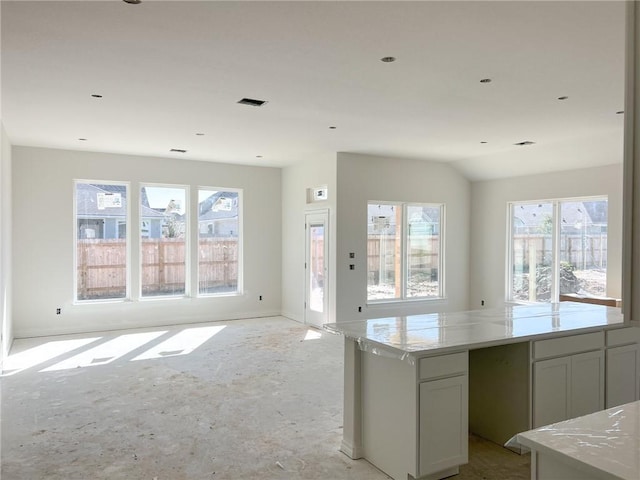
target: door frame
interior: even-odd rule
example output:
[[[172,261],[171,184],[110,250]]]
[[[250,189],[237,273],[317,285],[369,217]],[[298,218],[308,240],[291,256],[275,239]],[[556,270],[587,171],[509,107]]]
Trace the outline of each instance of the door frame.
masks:
[[[330,256],[330,251],[329,247],[330,239],[330,213],[329,208],[323,208],[319,209],[309,209],[305,210],[305,224],[304,233],[305,241],[304,266],[303,270],[304,278],[304,324],[320,328],[328,321],[329,298]],[[323,306],[322,319],[320,324],[311,321],[309,313],[310,281],[307,265],[309,261],[310,251],[309,222],[314,217],[322,217],[324,228],[324,269]]]

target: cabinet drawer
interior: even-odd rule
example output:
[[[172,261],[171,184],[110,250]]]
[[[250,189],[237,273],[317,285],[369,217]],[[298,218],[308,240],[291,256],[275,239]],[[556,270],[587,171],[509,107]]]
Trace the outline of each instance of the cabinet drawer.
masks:
[[[640,342],[640,328],[636,327],[627,327],[606,331],[606,337],[607,345],[608,347],[615,346],[626,345]]]
[[[468,369],[468,352],[466,352],[423,358],[419,360],[419,376],[420,380],[424,380],[454,375],[467,373]]]
[[[575,335],[564,337],[538,341],[533,342],[533,351],[534,359],[538,359],[547,358],[584,352],[599,349],[604,347],[604,332],[594,332],[594,333]]]

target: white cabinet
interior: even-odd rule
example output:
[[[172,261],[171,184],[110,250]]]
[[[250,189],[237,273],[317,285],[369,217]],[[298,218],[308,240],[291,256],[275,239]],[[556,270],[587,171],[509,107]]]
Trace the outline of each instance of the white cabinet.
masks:
[[[604,353],[600,350],[571,356],[571,363],[570,414],[570,418],[581,416],[601,410],[605,408]]]
[[[454,354],[421,359],[420,363],[419,404],[419,470],[419,477],[453,469],[468,462],[468,351]]]
[[[604,409],[605,399],[604,337],[601,331],[596,334],[588,334],[534,342],[533,387],[533,416],[532,423],[535,428]],[[549,359],[535,360],[542,357],[560,355]],[[594,348],[598,349],[581,353],[576,352]]]
[[[570,357],[563,357],[559,358],[536,362],[534,365],[534,373],[533,424],[534,428],[570,418],[570,402],[569,397],[570,371],[571,367]]]
[[[419,391],[420,398],[419,427],[419,470],[420,476],[442,471],[468,462],[468,421],[467,417],[468,407],[468,375],[460,375],[454,377],[422,382]]]
[[[468,462],[468,351],[418,358],[414,364],[399,359],[362,352],[360,369],[361,379],[361,405],[363,456],[382,471],[397,480],[411,478],[430,479],[441,479],[457,473],[458,466]]]
[[[640,327],[627,327],[613,330],[607,331],[606,374],[606,404],[607,408],[629,403],[640,399]]]

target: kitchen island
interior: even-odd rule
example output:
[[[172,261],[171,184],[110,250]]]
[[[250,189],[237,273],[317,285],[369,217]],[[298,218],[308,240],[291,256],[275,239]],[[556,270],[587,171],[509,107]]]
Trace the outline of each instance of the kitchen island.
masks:
[[[566,302],[557,304],[522,305],[474,311],[369,319],[325,325],[325,329],[345,336],[344,424],[341,450],[353,459],[365,458],[396,480],[411,478],[438,479],[456,474],[460,465],[468,462],[468,431],[501,444],[519,432],[639,399],[640,357],[639,353],[640,329],[626,325],[619,308]]]
[[[640,402],[636,401],[584,416],[549,425],[538,429],[518,434],[515,441],[531,450],[532,480],[572,479],[581,480],[637,480],[640,476]]]

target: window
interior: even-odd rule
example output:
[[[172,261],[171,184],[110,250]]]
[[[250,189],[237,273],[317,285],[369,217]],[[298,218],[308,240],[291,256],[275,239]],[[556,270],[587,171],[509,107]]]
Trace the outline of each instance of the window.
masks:
[[[240,227],[240,192],[236,191],[201,188],[198,193],[198,230],[199,234],[198,249],[198,294],[207,295],[225,293],[234,293],[239,291]]]
[[[125,299],[128,295],[127,238],[128,206],[127,207],[128,187],[125,183],[111,183],[107,184],[75,181],[75,226],[76,250],[75,254],[76,268],[76,301]]]
[[[146,185],[141,187],[140,223],[141,249],[140,253],[141,261],[141,297],[181,296],[186,294],[187,262],[187,250],[186,245],[188,228],[187,213],[187,187]]]
[[[573,199],[510,204],[511,227],[509,265],[509,300],[520,301],[557,302],[560,295],[574,293],[596,296],[606,296],[606,290],[608,199],[603,197],[584,199]]]
[[[442,275],[442,225],[444,213],[444,204],[411,204],[370,202],[368,206],[367,283],[367,297],[369,301],[383,301],[413,299],[427,299],[442,298],[444,294]]]

